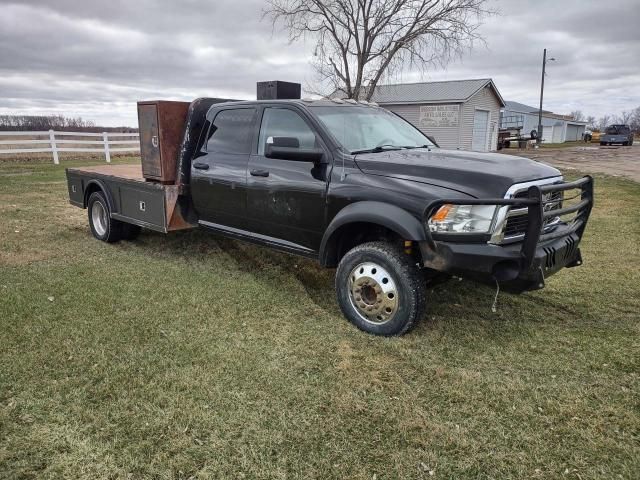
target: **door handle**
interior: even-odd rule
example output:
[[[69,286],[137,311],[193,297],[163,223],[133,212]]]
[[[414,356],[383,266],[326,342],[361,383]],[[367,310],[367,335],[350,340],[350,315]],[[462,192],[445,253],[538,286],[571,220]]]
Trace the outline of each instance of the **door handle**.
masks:
[[[196,169],[203,170],[207,170],[209,169],[209,165],[205,163],[197,162],[196,161],[193,165],[194,168]]]
[[[250,174],[253,176],[262,177],[268,177],[269,175],[269,171],[265,170],[250,170]]]

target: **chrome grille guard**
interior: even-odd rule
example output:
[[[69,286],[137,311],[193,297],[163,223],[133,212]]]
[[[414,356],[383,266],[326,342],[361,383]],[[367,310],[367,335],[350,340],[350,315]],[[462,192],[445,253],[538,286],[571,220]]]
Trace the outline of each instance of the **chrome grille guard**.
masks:
[[[581,239],[593,206],[593,178],[588,175],[575,181],[531,186],[527,190],[527,196],[518,198],[474,199],[444,199],[433,201],[424,209],[422,218],[429,244],[434,250],[437,246],[428,227],[428,219],[444,204],[465,205],[491,205],[508,206],[527,209],[527,228],[522,243],[521,254],[524,268],[530,267],[533,261],[537,247],[541,243],[575,233]],[[563,192],[575,189],[580,189],[579,202],[573,205],[559,208],[545,210],[545,205],[558,201],[553,199],[545,201],[543,195],[556,192]],[[572,219],[559,225],[551,231],[543,232],[544,221],[552,217],[561,217],[575,212]]]

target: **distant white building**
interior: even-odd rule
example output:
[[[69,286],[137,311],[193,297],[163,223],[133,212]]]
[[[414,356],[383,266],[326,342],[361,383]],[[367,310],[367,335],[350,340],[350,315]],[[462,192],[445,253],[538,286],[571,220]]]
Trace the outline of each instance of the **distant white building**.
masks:
[[[570,116],[556,114],[552,112],[543,110],[542,115],[542,123],[543,127],[542,138],[543,142],[550,143],[563,143],[567,141],[574,141],[581,140],[586,127],[587,123],[573,120]],[[522,134],[528,134],[535,130],[537,134],[539,117],[539,109],[535,107],[512,101],[507,101],[500,114],[500,129],[506,129],[521,128]]]
[[[411,83],[377,86],[371,100],[401,116],[437,142],[442,148],[481,151],[496,150],[500,111],[505,104],[500,94],[491,79],[475,79],[469,80]],[[331,96],[340,96],[339,92]]]

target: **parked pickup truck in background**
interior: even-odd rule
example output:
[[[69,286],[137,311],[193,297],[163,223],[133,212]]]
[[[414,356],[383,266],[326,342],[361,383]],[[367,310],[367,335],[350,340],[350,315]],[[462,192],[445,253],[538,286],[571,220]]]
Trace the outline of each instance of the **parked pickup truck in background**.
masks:
[[[416,128],[391,112],[371,104],[337,100],[306,101],[297,99],[246,101],[215,103],[201,98],[190,105],[186,117],[171,182],[145,180],[139,165],[125,165],[67,169],[70,203],[88,210],[89,227],[96,238],[106,242],[135,238],[141,227],[163,232],[199,227],[217,233],[317,259],[323,267],[337,268],[335,278],[337,301],[347,319],[364,331],[381,335],[400,335],[411,329],[426,313],[426,281],[437,274],[453,274],[500,286],[515,293],[542,288],[547,277],[565,267],[574,267],[582,263],[579,246],[593,203],[593,183],[590,176],[566,183],[557,169],[525,158],[440,149]],[[144,165],[146,148],[162,148],[162,134],[146,133],[141,125]]]
[[[626,146],[632,146],[634,137],[629,125],[611,125],[606,128],[604,134],[600,136],[600,145],[607,145],[620,144]]]

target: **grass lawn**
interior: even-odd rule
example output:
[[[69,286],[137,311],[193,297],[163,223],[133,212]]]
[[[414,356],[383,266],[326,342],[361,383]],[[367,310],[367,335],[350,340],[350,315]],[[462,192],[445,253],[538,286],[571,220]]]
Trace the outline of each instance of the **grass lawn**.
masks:
[[[553,149],[564,148],[568,148],[580,146],[591,146],[591,142],[585,142],[581,140],[577,141],[569,141],[561,143],[542,143],[540,147],[545,149],[548,148]],[[599,145],[598,143],[594,143],[595,146]]]
[[[0,478],[140,479],[145,478],[345,479],[518,479],[522,478],[637,479],[640,475],[640,214],[640,184],[618,178],[596,178],[597,203],[583,242],[584,267],[562,271],[549,280],[544,290],[519,296],[499,295],[497,314],[491,311],[494,289],[455,279],[428,290],[429,314],[413,333],[401,338],[383,339],[361,333],[343,319],[334,300],[333,271],[320,269],[314,262],[194,231],[167,236],[145,231],[137,241],[108,245],[91,238],[84,211],[68,205],[63,167],[87,163],[63,160],[63,165],[0,162]]]

